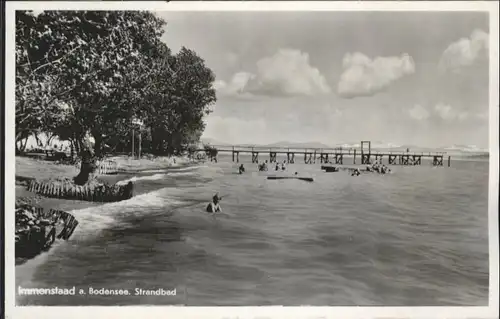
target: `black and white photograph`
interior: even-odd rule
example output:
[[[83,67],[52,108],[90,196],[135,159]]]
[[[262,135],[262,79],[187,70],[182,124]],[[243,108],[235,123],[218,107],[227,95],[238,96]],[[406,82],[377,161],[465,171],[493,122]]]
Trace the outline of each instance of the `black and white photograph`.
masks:
[[[217,317],[264,316],[265,309],[275,307],[325,308],[323,316],[332,316],[339,309],[365,309],[365,318],[395,306],[402,310],[389,316],[410,318],[422,308],[431,309],[426,316],[498,318],[498,3],[463,2],[461,11],[450,4],[366,3],[302,4],[293,10],[294,3],[194,3],[86,2],[34,2],[7,3],[6,23],[6,180],[5,189],[6,291],[16,312],[36,306],[143,306],[214,307],[246,307],[246,312],[222,312]],[[175,318],[175,307],[160,310],[161,315]],[[279,313],[288,319],[300,315],[291,311]]]

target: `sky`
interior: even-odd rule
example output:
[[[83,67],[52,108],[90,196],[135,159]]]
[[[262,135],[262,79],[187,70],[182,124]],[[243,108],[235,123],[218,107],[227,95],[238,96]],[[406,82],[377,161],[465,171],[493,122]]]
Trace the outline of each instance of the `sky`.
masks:
[[[424,147],[439,147],[455,145],[474,145],[481,148],[488,148],[488,70],[489,26],[487,13],[469,12],[156,12],[168,22],[163,39],[174,52],[184,46],[197,52],[216,75],[217,102],[211,106],[212,112],[206,119],[206,128],[202,137],[230,144],[266,144],[284,141],[303,143],[316,142],[333,145],[369,140],[397,145],[416,145]]]

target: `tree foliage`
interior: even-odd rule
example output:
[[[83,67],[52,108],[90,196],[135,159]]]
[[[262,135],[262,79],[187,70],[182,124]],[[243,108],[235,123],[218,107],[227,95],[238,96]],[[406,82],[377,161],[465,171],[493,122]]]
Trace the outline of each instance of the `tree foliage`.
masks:
[[[16,142],[41,132],[49,132],[72,142],[82,160],[82,170],[92,171],[92,162],[110,151],[128,147],[131,142],[132,119],[139,118],[144,121],[143,138],[150,151],[156,154],[171,154],[183,152],[187,146],[198,141],[204,128],[203,117],[210,112],[210,106],[216,99],[213,83],[215,79],[214,74],[194,51],[183,48],[175,55],[161,39],[166,23],[151,13],[140,11],[46,11],[36,16],[29,12],[16,11]],[[93,145],[87,140],[91,137],[94,141]],[[88,174],[83,172],[82,182]]]

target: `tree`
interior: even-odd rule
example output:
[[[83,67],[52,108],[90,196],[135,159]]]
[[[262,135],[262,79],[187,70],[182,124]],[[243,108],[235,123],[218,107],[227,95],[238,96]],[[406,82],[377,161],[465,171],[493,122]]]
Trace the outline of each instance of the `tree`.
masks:
[[[94,168],[96,161],[109,151],[130,141],[131,120],[135,117],[143,119],[149,129],[151,149],[157,153],[166,152],[170,154],[183,151],[186,145],[198,139],[204,127],[203,116],[209,112],[209,107],[215,100],[215,92],[212,86],[214,75],[195,52],[184,48],[176,55],[172,55],[170,49],[160,39],[166,23],[149,12],[135,11],[47,11],[37,16],[24,12],[16,12],[16,142],[34,133],[41,132],[51,132],[63,139],[69,140],[82,162],[79,175],[74,179],[77,184],[85,184]]]
[[[18,42],[18,103],[19,115],[26,113],[31,125],[19,126],[49,131],[56,123],[61,124],[56,130],[60,133],[71,126],[72,135],[82,160],[81,172],[75,181],[80,184],[86,182],[96,160],[103,156],[103,150],[107,136],[105,132],[112,129],[117,119],[130,118],[135,112],[133,103],[140,98],[140,86],[147,77],[148,51],[158,43],[163,32],[164,21],[147,12],[131,11],[47,11],[36,17],[23,13],[18,14],[18,32],[20,36]],[[72,107],[69,117],[61,118],[62,111],[56,107],[56,101],[69,103]],[[93,146],[85,140],[88,134],[93,137],[95,142]],[[19,135],[26,131],[19,129]]]
[[[193,51],[183,47],[176,56],[163,55],[158,62],[158,71],[155,75],[160,85],[159,90],[162,94],[151,96],[146,113],[156,115],[148,120],[156,153],[174,154],[184,151],[188,145],[198,141],[204,128],[203,116],[211,113],[209,107],[217,100],[213,84],[215,77],[212,71],[206,66],[204,61]]]

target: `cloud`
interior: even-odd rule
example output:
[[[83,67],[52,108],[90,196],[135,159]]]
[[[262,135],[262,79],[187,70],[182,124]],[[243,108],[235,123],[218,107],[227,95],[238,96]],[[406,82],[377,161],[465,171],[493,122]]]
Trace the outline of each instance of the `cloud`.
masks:
[[[415,73],[415,65],[411,56],[404,54],[399,57],[395,56],[387,57],[377,57],[372,59],[361,53],[357,52],[352,54],[348,53],[344,56],[343,63],[343,71],[338,84],[338,94],[342,97],[350,98],[360,96],[370,96],[381,91],[397,80],[407,75]]]
[[[444,103],[440,103],[436,105],[434,110],[441,119],[449,121],[454,120],[460,120],[460,121],[464,120],[469,117],[469,116],[468,112],[458,111],[453,108],[449,105],[443,104]]]
[[[272,56],[260,59],[256,64],[257,69],[256,74],[245,72],[240,72],[234,75],[229,83],[224,82],[219,84],[219,90],[222,94],[229,95],[241,95],[246,94],[272,96],[308,96],[329,93],[331,90],[327,83],[325,78],[318,69],[311,66],[309,60],[309,55],[298,50],[288,49],[280,49],[277,53]]]
[[[249,81],[255,78],[255,75],[247,72],[241,72],[234,74],[228,83],[224,81],[220,80],[214,83],[214,87],[219,94],[224,95],[233,95],[244,94]]]
[[[268,128],[264,119],[251,120],[232,117],[223,117],[215,115],[210,115],[205,119],[206,127],[203,135],[204,137],[213,138],[228,143],[240,144],[263,143],[268,140],[268,136],[266,134]]]
[[[470,119],[476,119],[483,120],[488,118],[488,113],[472,113],[461,110],[455,108],[450,105],[443,103],[438,103],[433,108],[427,109],[421,105],[417,104],[412,108],[408,110],[408,114],[414,119],[420,121],[425,120],[430,118],[439,119],[446,121],[462,121]]]
[[[463,38],[453,43],[443,52],[439,65],[440,72],[460,72],[460,70],[466,67],[474,65],[477,61],[488,59],[489,53],[489,34],[481,30],[475,30],[469,38]]]
[[[413,108],[408,111],[410,116],[415,119],[418,120],[424,120],[430,117],[430,113],[427,109],[422,106],[418,104],[416,104]]]
[[[229,66],[235,66],[239,61],[239,56],[236,54],[232,52],[227,52],[225,55],[225,60]]]

